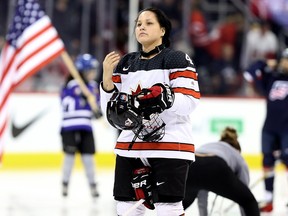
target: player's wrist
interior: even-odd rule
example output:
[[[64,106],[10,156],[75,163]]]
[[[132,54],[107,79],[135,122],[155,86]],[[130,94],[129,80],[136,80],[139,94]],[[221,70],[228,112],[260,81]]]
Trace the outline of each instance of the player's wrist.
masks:
[[[102,87],[104,91],[109,92],[113,90],[114,90],[115,87],[113,81],[112,80],[106,81],[108,80],[103,80]]]

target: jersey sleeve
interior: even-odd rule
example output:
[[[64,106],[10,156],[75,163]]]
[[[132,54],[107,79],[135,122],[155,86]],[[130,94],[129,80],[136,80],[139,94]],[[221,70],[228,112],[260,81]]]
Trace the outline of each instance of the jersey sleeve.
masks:
[[[168,68],[170,70],[169,81],[170,79],[170,84],[175,94],[175,100],[173,105],[170,110],[179,115],[187,115],[191,113],[197,106],[199,102],[200,98],[200,91],[198,81],[198,76],[193,62],[189,55],[184,53],[180,51],[169,52],[166,58],[165,64],[165,68]]]
[[[244,72],[244,77],[249,83],[253,84],[253,87],[259,92],[263,94],[266,88],[265,89],[266,83],[266,77],[269,77],[269,74],[271,74],[271,71],[265,62],[261,60],[258,60],[249,66]]]

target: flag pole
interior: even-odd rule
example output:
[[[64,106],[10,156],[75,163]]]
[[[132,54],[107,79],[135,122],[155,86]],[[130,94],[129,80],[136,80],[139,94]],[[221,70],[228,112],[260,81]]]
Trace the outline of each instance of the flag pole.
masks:
[[[94,112],[98,112],[99,111],[99,107],[97,105],[96,99],[95,97],[90,91],[84,82],[74,64],[71,58],[67,52],[68,51],[64,50],[61,55],[62,58],[69,71],[72,76],[77,82],[78,83],[81,90],[86,97],[89,104]]]

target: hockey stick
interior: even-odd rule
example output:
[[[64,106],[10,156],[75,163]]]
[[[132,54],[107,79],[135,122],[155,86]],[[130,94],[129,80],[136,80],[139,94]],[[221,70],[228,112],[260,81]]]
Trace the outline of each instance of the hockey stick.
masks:
[[[127,216],[134,210],[139,206],[146,200],[143,199],[138,200],[132,207],[131,207],[121,216]]]
[[[61,55],[62,58],[70,73],[77,82],[78,83],[81,90],[86,97],[89,104],[91,108],[94,112],[98,112],[99,111],[99,107],[97,105],[95,96],[93,95],[87,87],[84,82],[71,59],[67,52],[68,51],[63,51]]]
[[[213,201],[211,209],[209,213],[209,216],[213,216],[212,215],[214,208],[218,195],[217,193]]]

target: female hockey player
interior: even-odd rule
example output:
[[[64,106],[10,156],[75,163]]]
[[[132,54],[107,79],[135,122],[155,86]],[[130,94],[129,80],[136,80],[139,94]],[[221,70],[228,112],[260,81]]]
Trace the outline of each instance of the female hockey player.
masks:
[[[135,36],[141,47],[140,51],[127,54],[120,59],[120,55],[113,51],[106,56],[103,62],[103,81],[100,88],[102,109],[107,113],[107,120],[115,127],[123,130],[117,140],[115,148],[116,160],[114,191],[114,197],[117,202],[117,214],[122,215],[134,206],[138,199],[145,199],[144,205],[138,206],[132,215],[137,216],[144,215],[145,207],[152,209],[156,208],[157,216],[180,216],[185,214],[182,203],[184,196],[186,180],[189,166],[194,159],[194,151],[193,134],[189,116],[199,102],[200,94],[195,67],[189,56],[181,51],[175,51],[169,48],[170,43],[169,36],[171,29],[171,22],[161,10],[154,8],[146,8],[139,13],[135,23]]]
[[[62,115],[61,133],[64,155],[62,187],[62,192],[63,196],[68,196],[68,188],[76,153],[79,152],[83,163],[90,188],[92,197],[98,197],[98,193],[95,181],[95,165],[94,159],[95,149],[95,145],[91,121],[92,117],[100,118],[102,113],[93,113],[89,104],[88,103],[86,98],[83,94],[76,80],[70,75],[67,79],[65,85],[62,89],[61,95]],[[99,63],[91,54],[84,54],[78,56],[75,61],[75,65],[87,87],[95,95],[98,105],[100,105],[100,97],[98,84],[95,81],[96,76],[99,65]]]
[[[208,143],[201,146],[196,150],[196,161],[190,167],[188,178],[187,180],[185,198],[182,204],[186,210],[194,201],[198,195],[198,204],[200,216],[208,216],[207,203],[208,192],[211,191],[218,195],[232,200],[239,204],[242,208],[241,211],[242,215],[251,216],[259,216],[260,214],[257,201],[248,187],[249,181],[249,171],[246,163],[240,153],[241,148],[237,138],[238,136],[236,130],[230,127],[226,127],[223,131],[221,135],[220,141]]]

